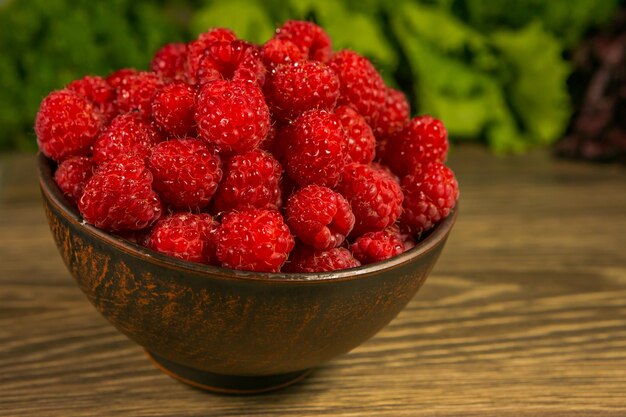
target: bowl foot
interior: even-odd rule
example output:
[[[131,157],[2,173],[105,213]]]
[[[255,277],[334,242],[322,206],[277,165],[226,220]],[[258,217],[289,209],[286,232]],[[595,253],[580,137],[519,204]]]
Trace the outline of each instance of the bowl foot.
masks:
[[[257,394],[277,390],[288,386],[298,382],[305,378],[312,370],[310,369],[285,374],[261,376],[238,376],[217,374],[200,370],[175,363],[150,352],[146,351],[147,356],[156,367],[169,376],[181,382],[204,390],[222,394],[246,395]]]

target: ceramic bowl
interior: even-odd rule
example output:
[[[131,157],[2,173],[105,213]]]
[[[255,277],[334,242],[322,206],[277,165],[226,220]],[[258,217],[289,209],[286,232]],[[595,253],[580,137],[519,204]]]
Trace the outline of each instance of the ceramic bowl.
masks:
[[[99,312],[121,332],[143,347],[154,364],[168,375],[196,387],[224,393],[256,393],[279,388],[300,380],[314,367],[353,349],[377,333],[397,315],[421,287],[439,257],[456,217],[456,210],[413,249],[389,260],[352,269],[331,272],[290,274],[239,271],[181,261],[147,249],[84,223],[78,211],[70,205],[53,181],[54,163],[40,154],[38,165],[45,212],[54,238],[64,262],[80,288]]]

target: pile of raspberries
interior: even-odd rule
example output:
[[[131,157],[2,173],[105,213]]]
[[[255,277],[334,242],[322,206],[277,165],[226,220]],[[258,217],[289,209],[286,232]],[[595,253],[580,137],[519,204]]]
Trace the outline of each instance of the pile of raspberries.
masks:
[[[106,77],[87,76],[49,94],[42,102],[34,125],[41,152],[58,163],[54,178],[61,191],[78,208],[85,222],[173,257],[233,269],[269,272],[316,272],[350,268],[388,259],[409,249],[452,210],[458,198],[458,184],[452,171],[444,165],[448,149],[447,131],[441,122],[427,115],[410,119],[410,107],[403,93],[387,86],[370,61],[352,50],[333,51],[330,38],[321,27],[306,21],[288,21],[262,46],[239,39],[230,29],[213,28],[190,43],[170,43],[155,53],[149,72],[123,68]]]

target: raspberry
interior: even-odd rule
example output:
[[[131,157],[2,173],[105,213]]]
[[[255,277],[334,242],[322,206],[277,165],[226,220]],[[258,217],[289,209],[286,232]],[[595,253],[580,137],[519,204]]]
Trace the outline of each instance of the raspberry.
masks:
[[[296,45],[300,50],[301,54],[306,58],[314,61],[327,62],[332,52],[332,44],[330,38],[322,28],[312,22],[289,20],[282,25],[277,31],[275,37],[277,39],[290,41]]]
[[[114,72],[109,75],[106,79],[107,82],[114,91],[117,91],[117,88],[121,86],[129,76],[130,77],[135,75],[139,72],[133,68],[124,68],[126,69],[121,69]]]
[[[385,102],[386,92],[386,87],[381,77],[369,60],[353,51],[348,50],[344,50],[335,54],[329,61],[329,65],[335,72],[338,76],[341,84],[340,95],[338,101],[339,105],[348,104],[353,106],[365,119],[369,124],[375,119]]]
[[[411,249],[416,246],[416,244],[412,237],[409,233],[400,233],[400,237],[404,245],[404,252],[405,252]]]
[[[261,150],[254,150],[241,155],[235,155],[226,163],[224,179],[214,199],[215,209],[219,212],[223,212],[248,208],[267,209],[277,209],[280,205],[281,198],[280,181],[282,173],[282,167],[271,154]]]
[[[346,166],[337,189],[350,203],[356,220],[352,235],[357,236],[367,232],[383,230],[394,223],[400,215],[402,211],[403,194],[399,184],[393,177],[383,170],[370,166],[356,163],[352,163]]]
[[[332,110],[335,106],[339,93],[339,80],[333,71],[325,64],[315,61],[298,61],[278,66],[273,72],[267,83],[265,90],[267,103],[273,116],[278,119],[284,121],[293,120],[306,111],[315,109]]]
[[[160,219],[155,225],[146,239],[146,246],[151,249],[165,254],[174,257],[188,261],[209,264],[215,260],[215,234],[219,225],[210,215],[203,213],[198,214],[186,213],[176,213]]]
[[[221,152],[230,153],[242,152],[255,148],[266,136],[269,130],[270,124],[269,110],[266,104],[262,93],[258,86],[249,82],[220,80],[202,86],[197,97],[195,119],[197,123],[198,134],[209,144],[216,146]]]
[[[109,126],[100,135],[94,143],[93,148],[93,157],[95,162],[99,164],[103,162],[117,157],[124,154],[135,154],[141,157],[146,158],[150,156],[153,148],[161,139],[157,131],[149,124],[141,119],[139,115],[135,113],[121,114],[114,118]]]
[[[199,35],[198,39],[187,44],[187,78],[190,83],[195,84],[196,82],[196,74],[200,66],[200,62],[210,44],[217,41],[232,41],[236,39],[236,35],[231,30],[223,28],[215,28]]]
[[[187,45],[183,43],[169,43],[160,48],[155,54],[151,62],[151,71],[153,72],[166,82],[182,81],[186,81],[186,77]]]
[[[61,161],[68,157],[78,155],[87,155],[103,124],[102,116],[87,99],[76,93],[68,90],[61,90],[50,93],[42,102],[36,117],[35,130],[39,147],[45,155],[57,161]]]
[[[174,137],[180,137],[193,136],[195,122],[194,118],[195,100],[195,90],[186,84],[181,82],[176,82],[165,86],[157,92],[152,103],[152,115],[159,127]]]
[[[372,125],[372,129],[377,139],[382,140],[390,136],[394,133],[402,129],[409,120],[410,112],[410,107],[405,95],[401,91],[388,87],[387,88],[385,103],[377,116],[373,121]]]
[[[249,43],[241,40],[234,40],[232,41],[217,41],[213,42],[208,46],[204,55],[199,61],[198,68],[195,74],[195,81],[200,85],[209,82],[221,79],[258,82],[261,87],[265,81],[265,68],[262,62],[256,47]]]
[[[301,245],[296,248],[291,255],[289,261],[285,265],[283,269],[285,272],[300,273],[322,272],[346,269],[357,267],[361,265],[359,261],[355,259],[351,252],[345,248],[334,248],[323,251],[315,250],[307,246]]]
[[[106,80],[98,76],[86,76],[79,80],[76,80],[67,85],[67,89],[77,93],[89,100],[100,112],[104,116],[105,122],[109,122],[117,113],[117,109],[115,105],[115,91]]]
[[[413,118],[401,131],[390,137],[387,144],[387,148],[391,147],[392,151],[383,153],[383,161],[398,175],[403,176],[409,173],[421,164],[435,163],[444,163],[447,157],[448,147],[448,143],[447,132],[442,122],[430,116],[421,116]]]
[[[85,185],[92,175],[95,164],[91,158],[83,156],[76,156],[67,159],[60,163],[55,173],[54,177],[55,181],[64,195],[68,197],[75,205],[82,195]]]
[[[148,166],[154,177],[153,187],[159,194],[163,201],[177,208],[187,208],[191,210],[198,210],[207,206],[217,189],[222,176],[221,164],[218,156],[213,155],[207,146],[199,139],[174,139],[160,143],[156,145],[148,161]]]
[[[116,95],[117,106],[120,113],[137,112],[148,121],[151,113],[151,105],[154,97],[157,91],[162,85],[161,79],[155,74],[147,72],[137,72],[136,74],[132,74],[125,77],[117,88],[117,97]]]
[[[339,106],[335,109],[335,113],[339,118],[348,139],[348,161],[366,164],[371,163],[375,157],[376,141],[371,129],[363,117],[350,106]]]
[[[355,219],[348,202],[341,194],[335,192],[328,188],[315,185],[310,185],[295,192],[288,200],[286,210],[286,218],[289,226],[295,235],[303,242],[319,250],[329,249],[341,245],[354,226]]]
[[[152,175],[146,167],[143,159],[134,155],[123,155],[100,165],[85,186],[83,194],[79,201],[79,209],[85,221],[99,228],[117,232],[122,231],[141,230],[153,224],[160,216],[162,212],[161,204],[157,194],[152,189]]]
[[[300,116],[288,130],[288,146],[285,153],[286,169],[289,176],[300,185],[316,184],[333,188],[338,182],[344,167],[347,154],[347,140],[339,119],[335,115],[323,110],[312,110]]]
[[[381,231],[366,233],[357,238],[350,248],[355,258],[359,260],[362,264],[368,264],[381,261],[399,255],[405,251],[405,244],[397,228],[390,227]]]
[[[440,163],[433,163],[426,165],[419,165],[408,175],[403,178],[401,183],[404,191],[405,199],[403,204],[404,212],[401,220],[411,233],[418,237],[424,232],[429,230],[440,221],[448,216],[451,210],[455,205],[459,195],[458,184],[452,170]]]
[[[297,45],[289,40],[272,38],[265,43],[261,49],[261,58],[265,66],[269,68],[272,68],[281,64],[300,61],[306,59],[306,58]]]
[[[247,270],[263,272],[279,272],[281,267],[285,262],[294,245],[294,240],[288,228],[279,212],[272,210],[247,209],[238,212],[234,211],[223,216],[222,223],[217,232],[216,256],[223,267],[242,270]]]

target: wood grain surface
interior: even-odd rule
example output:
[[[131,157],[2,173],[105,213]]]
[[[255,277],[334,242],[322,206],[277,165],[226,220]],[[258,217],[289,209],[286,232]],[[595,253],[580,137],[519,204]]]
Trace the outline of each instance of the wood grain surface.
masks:
[[[461,214],[442,257],[422,289],[396,320],[364,345],[318,369],[304,382],[274,394],[245,397],[217,396],[184,386],[156,370],[145,357],[142,349],[121,335],[96,312],[73,282],[53,244],[41,206],[33,155],[4,156],[0,161],[0,416],[365,416],[626,416],[626,170],[613,166],[597,166],[553,160],[544,152],[498,159],[475,147],[456,147],[449,161],[461,181]]]

